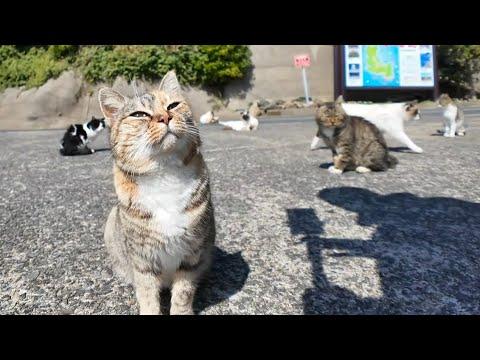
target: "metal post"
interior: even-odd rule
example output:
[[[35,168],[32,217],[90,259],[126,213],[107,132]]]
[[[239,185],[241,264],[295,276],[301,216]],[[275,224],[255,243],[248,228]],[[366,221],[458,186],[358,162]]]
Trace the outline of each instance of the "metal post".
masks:
[[[302,67],[303,82],[304,86],[305,97],[306,105],[310,105],[311,103],[309,97],[308,90],[308,86],[306,72],[306,68],[304,67]]]

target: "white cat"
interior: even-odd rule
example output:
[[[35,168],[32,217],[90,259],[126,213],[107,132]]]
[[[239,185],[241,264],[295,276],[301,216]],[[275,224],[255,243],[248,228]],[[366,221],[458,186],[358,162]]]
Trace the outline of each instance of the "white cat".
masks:
[[[416,153],[422,153],[423,149],[416,145],[406,134],[404,128],[404,122],[409,121],[413,119],[417,120],[420,118],[419,113],[418,106],[413,103],[372,104],[362,104],[342,102],[342,106],[348,115],[362,117],[376,126],[381,132],[390,136],[405,145],[411,150]],[[311,146],[311,150],[315,150],[321,146],[321,140],[316,136],[312,141]]]
[[[219,118],[218,116],[215,116],[213,111],[208,111],[208,112],[202,115],[201,115],[199,120],[201,124],[209,124],[218,122]]]
[[[446,137],[465,136],[464,118],[464,114],[462,109],[450,98],[448,94],[442,94],[438,100],[438,105],[444,109],[443,114],[444,130],[440,132]]]
[[[220,121],[219,123],[227,129],[229,129],[237,131],[253,131],[257,130],[259,124],[258,119],[257,119],[253,116],[251,116],[248,112],[244,111],[241,112],[242,120],[234,121],[226,121],[224,122]]]

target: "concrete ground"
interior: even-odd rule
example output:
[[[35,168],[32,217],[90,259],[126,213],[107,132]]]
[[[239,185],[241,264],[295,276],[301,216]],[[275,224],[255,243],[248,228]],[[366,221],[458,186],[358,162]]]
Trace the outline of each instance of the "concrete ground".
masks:
[[[310,151],[308,147],[316,129],[312,118],[262,120],[256,133],[236,133],[213,126],[202,126],[203,149],[211,174],[218,237],[213,269],[198,293],[194,306],[200,314],[480,314],[480,157],[480,108],[470,108],[465,111],[470,125],[464,138],[444,138],[435,134],[441,123],[438,110],[424,110],[422,120],[407,125],[407,131],[415,142],[425,150],[425,154],[413,154],[387,139],[400,162],[396,169],[383,173],[333,175],[326,170],[332,155],[325,149]],[[0,166],[2,173],[0,192],[0,314],[137,314],[133,290],[114,277],[108,266],[102,238],[105,220],[115,200],[111,170],[111,153],[107,150],[106,133],[92,145],[101,151],[85,157],[62,157],[56,152],[62,131],[0,132]]]

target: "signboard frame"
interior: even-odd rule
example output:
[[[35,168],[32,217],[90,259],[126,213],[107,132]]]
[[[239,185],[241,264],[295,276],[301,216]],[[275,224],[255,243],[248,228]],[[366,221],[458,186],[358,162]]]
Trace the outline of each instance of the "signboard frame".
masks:
[[[345,45],[334,45],[334,95],[336,99],[340,95],[344,96],[345,100],[350,97],[361,98],[366,99],[378,97],[382,91],[385,97],[393,97],[395,98],[408,97],[408,93],[412,93],[418,97],[424,97],[432,99],[438,98],[439,94],[439,81],[438,70],[437,49],[435,45],[432,46],[433,77],[434,85],[429,87],[421,86],[377,87],[366,87],[362,86],[356,87],[347,87],[346,82],[347,81],[345,71]]]

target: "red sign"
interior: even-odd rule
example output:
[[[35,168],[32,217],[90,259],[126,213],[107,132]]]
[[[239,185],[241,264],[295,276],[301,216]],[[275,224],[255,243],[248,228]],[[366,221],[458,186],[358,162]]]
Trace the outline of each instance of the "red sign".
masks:
[[[298,68],[309,67],[311,63],[310,58],[311,57],[307,54],[301,54],[303,55],[298,55],[294,57],[294,62],[296,67]]]

